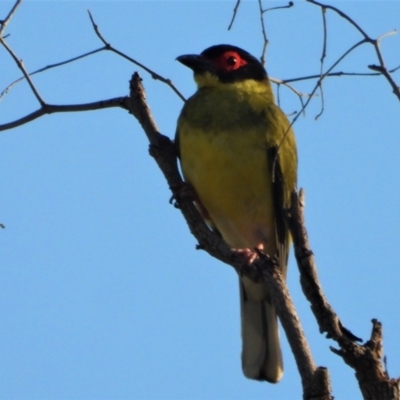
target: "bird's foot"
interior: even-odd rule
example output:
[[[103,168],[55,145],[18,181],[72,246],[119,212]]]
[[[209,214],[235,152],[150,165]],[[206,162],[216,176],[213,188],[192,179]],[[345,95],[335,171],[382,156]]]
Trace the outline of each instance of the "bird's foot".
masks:
[[[264,244],[260,243],[252,250],[248,248],[241,249],[237,249],[233,248],[232,251],[242,260],[245,265],[251,265],[259,256],[259,251],[263,251],[264,249]]]

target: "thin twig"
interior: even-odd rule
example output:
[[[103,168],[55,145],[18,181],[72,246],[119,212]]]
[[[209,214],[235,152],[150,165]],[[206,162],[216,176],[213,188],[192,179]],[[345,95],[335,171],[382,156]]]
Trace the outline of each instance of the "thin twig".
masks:
[[[278,82],[277,84],[277,104],[280,108],[281,107],[280,100],[280,90],[281,86]]]
[[[277,91],[278,97],[277,102],[278,100],[278,105],[280,105],[280,86],[282,85],[286,87],[295,93],[297,97],[298,97],[302,108],[304,105],[303,97],[310,97],[310,95],[301,92],[292,86],[283,81],[276,78],[269,78],[269,80],[277,85]]]
[[[99,39],[103,42],[105,46],[105,50],[108,50],[113,52],[128,60],[141,68],[151,75],[152,79],[158,80],[170,86],[173,91],[184,101],[186,101],[185,98],[175,86],[170,79],[165,78],[160,75],[144,65],[136,60],[128,56],[124,53],[114,48],[111,44],[106,41],[100,32],[98,26],[95,22],[93,17],[90,11],[88,9],[88,13],[93,27],[95,32]]]
[[[389,71],[386,67],[380,48],[380,43],[381,39],[387,36],[392,35],[397,33],[397,31],[392,31],[386,34],[382,35],[377,39],[372,39],[353,19],[340,10],[335,7],[328,5],[323,4],[314,0],[305,0],[310,3],[326,9],[329,9],[335,12],[340,16],[347,21],[356,28],[363,37],[365,43],[369,43],[374,46],[379,62],[379,66],[372,66],[373,71],[378,71],[384,76],[391,86],[396,97],[400,100],[400,88],[393,79]]]
[[[262,6],[262,0],[258,0],[260,16],[262,34],[263,38],[263,47],[260,59],[262,65],[265,65],[266,61],[266,52],[268,44],[268,39],[266,33],[265,25],[264,20],[264,12]]]
[[[11,56],[27,80],[29,85],[35,96],[41,105],[42,106],[46,105],[44,101],[38,92],[32,81],[29,76],[22,62],[15,54],[12,50],[7,44],[2,35],[7,25],[11,19],[20,4],[22,0],[17,0],[7,16],[2,22],[0,29],[0,42],[7,51]]]
[[[307,107],[312,98],[319,86],[323,79],[325,79],[328,75],[344,58],[358,47],[366,42],[364,38],[351,47],[339,57],[325,73],[321,75],[313,90],[311,91],[310,96],[307,100],[304,106],[304,110]],[[303,108],[299,114],[295,117],[291,124],[289,130],[293,125],[294,123],[298,118],[301,112],[303,112]],[[282,141],[282,143],[284,139],[283,137]]]
[[[284,6],[277,6],[269,8],[262,10],[263,13],[274,10],[283,9],[292,8],[290,7],[294,6],[294,4],[292,1],[288,1],[290,2],[286,5]]]
[[[21,60],[18,59],[18,58],[12,50],[7,44],[1,36],[0,38],[0,42],[5,48],[14,60],[18,67],[22,72],[30,87],[35,96],[41,105],[41,106],[45,106],[45,102],[40,95],[37,90],[31,79],[24,66]]]
[[[237,12],[240,4],[241,0],[237,0],[236,4],[233,11],[233,15],[230,23],[228,27],[228,31],[232,28],[234,21],[236,17]]]
[[[393,30],[383,34],[382,35],[378,37],[377,41],[379,41],[379,42],[384,38],[390,36],[396,35],[398,33],[397,29],[395,29]]]
[[[288,84],[286,80],[282,80],[277,78],[269,77],[269,80],[279,86],[280,85],[282,85],[286,87],[295,93],[297,96],[302,97],[310,97],[310,95],[306,93],[304,93],[300,91],[294,87],[292,85]],[[319,75],[315,76],[317,77],[321,76]]]
[[[263,65],[265,65],[266,61],[265,56],[266,56],[266,52],[269,41],[266,34],[266,31],[264,19],[264,14],[268,12],[269,11],[291,8],[294,4],[291,0],[287,5],[283,6],[279,6],[263,9],[262,6],[262,0],[258,0],[259,10],[261,22],[262,33],[264,42],[263,45],[262,56],[261,54],[260,60]]]
[[[30,76],[43,72],[50,69],[64,65],[69,63],[83,58],[104,50],[106,48],[102,47],[97,49],[72,58],[58,63],[48,65],[44,67],[34,71],[28,74]],[[0,96],[0,101],[1,101],[3,97],[7,94],[12,87],[21,81],[25,79],[25,76],[22,76],[8,85],[1,93]]]
[[[84,104],[68,105],[57,105],[45,104],[39,109],[21,118],[11,122],[4,124],[0,125],[0,131],[4,131],[23,125],[43,116],[48,114],[66,112],[73,112],[90,111],[116,107],[120,107],[125,109],[129,109],[128,98],[126,97],[119,97],[117,98],[89,103]]]
[[[320,75],[322,75],[323,71],[324,61],[326,56],[327,42],[327,33],[326,14],[326,10],[325,8],[321,8],[322,13],[323,25],[323,46],[322,53],[320,61]],[[321,99],[321,109],[319,113],[315,118],[316,121],[322,114],[324,110],[324,93],[323,89],[322,80],[320,86],[319,84]]]
[[[21,4],[22,0],[17,0],[14,5],[11,9],[9,13],[4,20],[1,21],[0,30],[0,37],[2,37],[2,35],[12,17],[19,6]]]
[[[331,77],[352,76],[363,76],[367,77],[372,76],[379,76],[383,74],[381,72],[371,73],[352,72],[348,72],[338,71],[339,72],[335,72],[327,74],[326,77]],[[307,80],[315,79],[320,78],[321,74],[317,74],[319,75],[311,75],[297,78],[283,79],[282,78],[282,83],[288,83]],[[388,71],[388,72],[392,73],[397,71],[400,69],[400,65],[396,67]],[[373,66],[369,66],[370,69],[373,69]],[[378,71],[380,71],[379,67],[378,66]]]
[[[321,7],[332,10],[339,14],[342,18],[346,20],[356,28],[362,35],[365,39],[370,40],[369,36],[366,33],[353,19],[337,8],[333,6],[320,3],[318,1],[312,0],[305,0],[308,2]]]
[[[273,163],[272,170],[275,171],[275,166],[280,149],[287,135],[290,131],[292,127],[299,117],[304,111],[310,102],[318,88],[320,84],[332,70],[334,68],[349,54],[362,44],[366,43],[365,38],[354,45],[345,52],[336,60],[333,64],[318,80],[316,84],[311,92],[309,97],[304,104],[304,105],[297,115],[294,117],[285,133],[282,138],[278,146],[278,147],[275,159]]]
[[[388,33],[381,36],[381,37],[374,41],[374,47],[378,57],[380,64],[380,71],[385,77],[387,79],[393,90],[393,92],[398,98],[400,101],[400,88],[393,79],[390,73],[387,69],[382,55],[381,53],[380,46],[381,39],[386,36],[392,35],[397,33],[397,31],[393,31]]]

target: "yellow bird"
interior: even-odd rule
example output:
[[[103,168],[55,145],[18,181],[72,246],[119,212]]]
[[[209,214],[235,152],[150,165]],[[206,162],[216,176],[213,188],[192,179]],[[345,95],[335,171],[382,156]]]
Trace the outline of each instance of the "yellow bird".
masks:
[[[275,104],[271,85],[264,67],[256,58],[240,48],[229,45],[216,45],[205,50],[199,55],[184,55],[177,58],[179,62],[193,70],[198,89],[195,94],[186,101],[178,120],[176,141],[179,149],[181,165],[185,181],[195,189],[196,195],[195,203],[210,228],[219,232],[228,244],[242,255],[245,263],[251,263],[256,258],[255,247],[272,256],[278,255],[282,275],[286,276],[289,241],[289,234],[284,217],[284,211],[290,204],[290,192],[296,188],[297,174],[297,153],[295,139],[288,120],[280,108]],[[242,346],[242,367],[245,376],[252,379],[265,380],[274,383],[281,379],[283,372],[282,354],[280,349],[277,317],[268,292],[264,284],[256,283],[245,277],[240,277],[240,286]]]

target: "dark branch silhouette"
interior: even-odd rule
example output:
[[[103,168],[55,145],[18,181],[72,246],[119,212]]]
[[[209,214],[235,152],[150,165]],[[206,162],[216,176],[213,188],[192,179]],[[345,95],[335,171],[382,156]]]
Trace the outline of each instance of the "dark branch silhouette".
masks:
[[[396,97],[400,100],[400,87],[396,84],[391,75],[385,64],[383,56],[380,49],[380,43],[383,38],[397,33],[397,31],[392,31],[381,36],[377,39],[372,39],[353,19],[337,8],[333,6],[327,5],[314,0],[305,0],[308,2],[315,5],[327,10],[331,10],[338,14],[342,18],[351,24],[364,38],[362,43],[367,43],[371,44],[374,48],[377,55],[379,61],[379,65],[368,66],[369,68],[375,71],[378,71],[384,76],[391,86]]]
[[[339,349],[330,348],[334,353],[342,357],[346,364],[355,370],[356,376],[364,399],[400,399],[400,379],[390,379],[384,367],[382,360],[382,326],[376,319],[372,320],[372,331],[370,339],[362,345],[354,343],[361,340],[344,327],[323,293],[322,287],[318,280],[316,264],[313,253],[309,244],[305,223],[303,208],[304,208],[304,193],[300,190],[300,194],[292,192],[292,204],[288,214],[288,221],[293,240],[296,260],[300,273],[303,292],[310,303],[321,333],[326,333],[328,338],[335,340],[339,346]]]
[[[67,64],[81,59],[92,55],[104,50],[106,48],[102,47],[97,49],[96,49],[83,54],[64,61],[48,65],[44,67],[34,71],[28,74],[30,76],[43,72],[50,69],[62,66]],[[25,76],[23,76],[10,83],[0,94],[0,101],[1,101],[3,97],[7,94],[12,87],[25,79]]]
[[[180,92],[174,85],[170,79],[166,79],[143,64],[134,59],[130,57],[124,53],[114,48],[111,44],[107,42],[101,34],[98,26],[95,22],[89,10],[88,12],[89,16],[96,34],[99,38],[105,45],[105,50],[111,51],[128,60],[141,68],[150,74],[153,79],[158,80],[170,86],[173,91],[184,101],[186,100],[184,96]]]
[[[241,0],[237,0],[237,1],[234,8],[232,18],[230,23],[228,27],[228,29],[229,31],[232,27],[235,20],[236,16]]]
[[[90,103],[71,105],[57,105],[45,104],[37,110],[21,118],[11,122],[4,124],[0,124],[0,131],[8,130],[23,125],[41,117],[48,114],[58,113],[65,112],[75,112],[90,111],[119,107],[124,109],[128,109],[127,101],[127,97],[118,97],[111,99],[98,101]]]

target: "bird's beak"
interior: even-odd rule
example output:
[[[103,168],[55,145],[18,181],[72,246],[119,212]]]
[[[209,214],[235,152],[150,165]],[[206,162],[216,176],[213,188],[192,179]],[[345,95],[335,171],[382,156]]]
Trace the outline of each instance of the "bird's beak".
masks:
[[[213,66],[211,62],[203,57],[204,56],[191,54],[189,55],[183,55],[176,58],[176,60],[191,69],[196,73],[200,73],[208,71],[213,71]]]

